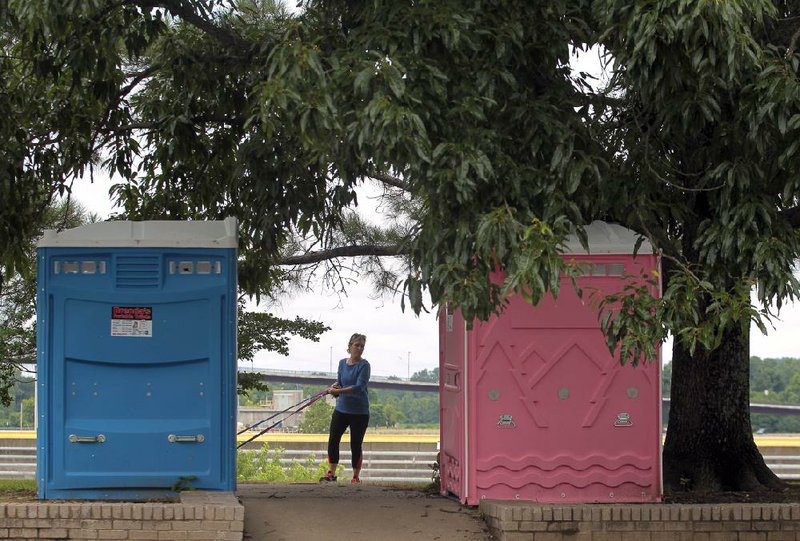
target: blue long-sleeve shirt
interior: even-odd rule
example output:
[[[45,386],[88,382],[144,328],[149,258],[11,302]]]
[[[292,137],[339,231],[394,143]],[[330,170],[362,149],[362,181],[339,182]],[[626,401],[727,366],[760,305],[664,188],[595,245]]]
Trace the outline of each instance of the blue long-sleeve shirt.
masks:
[[[335,409],[342,413],[355,414],[369,414],[369,400],[367,388],[371,371],[369,362],[362,358],[359,362],[353,365],[347,365],[347,359],[340,360],[338,370],[337,383],[342,387],[352,387],[352,393],[343,393],[338,396]]]

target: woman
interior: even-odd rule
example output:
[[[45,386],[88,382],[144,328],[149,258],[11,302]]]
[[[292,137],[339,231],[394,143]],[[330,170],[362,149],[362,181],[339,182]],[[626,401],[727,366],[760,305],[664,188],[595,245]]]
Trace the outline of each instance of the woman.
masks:
[[[369,420],[369,403],[367,386],[370,378],[370,364],[362,356],[366,340],[366,335],[356,333],[351,336],[347,349],[350,357],[339,361],[337,382],[325,390],[338,399],[331,420],[328,444],[328,454],[329,470],[319,481],[324,482],[333,482],[337,481],[336,472],[338,466],[340,441],[346,428],[350,428],[351,461],[353,472],[352,484],[362,483],[359,477],[362,461],[362,444]]]

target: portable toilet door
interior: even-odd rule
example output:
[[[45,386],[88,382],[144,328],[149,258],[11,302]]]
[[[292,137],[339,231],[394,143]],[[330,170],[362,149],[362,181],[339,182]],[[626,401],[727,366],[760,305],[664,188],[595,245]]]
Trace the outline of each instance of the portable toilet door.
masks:
[[[223,221],[195,222],[100,222],[61,232],[47,231],[38,245],[38,380],[37,483],[40,499],[143,499],[174,494],[175,487],[231,491],[235,489],[236,340],[237,281],[236,268],[237,239],[235,218]]]
[[[659,270],[659,261],[646,241],[634,258],[635,234],[621,226],[594,221],[588,228],[590,254],[573,238],[564,257],[578,261],[586,273],[577,281],[585,293],[582,300],[565,277],[557,301],[548,295],[535,307],[519,296],[513,297],[503,313],[484,322],[476,321],[468,331],[459,311],[440,311],[440,389],[441,397],[440,474],[442,494],[453,494],[466,504],[477,505],[481,499],[520,500],[552,503],[607,502],[652,502],[661,500],[661,412],[660,357],[634,368],[609,353],[596,310],[587,298],[592,289],[608,293],[620,292],[626,282],[623,276]],[[660,295],[660,286],[650,293]]]

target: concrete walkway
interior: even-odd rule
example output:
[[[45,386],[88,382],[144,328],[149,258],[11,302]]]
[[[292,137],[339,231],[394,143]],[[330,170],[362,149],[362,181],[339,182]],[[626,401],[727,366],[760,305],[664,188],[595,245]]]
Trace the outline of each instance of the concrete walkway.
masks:
[[[462,507],[455,501],[410,490],[403,490],[371,485],[329,485],[299,483],[295,484],[240,484],[236,493],[245,507],[244,541],[298,541],[323,539],[327,541],[341,541],[376,540],[380,541],[435,540],[448,541],[452,540],[483,541],[490,539],[486,525],[481,519],[477,510]]]

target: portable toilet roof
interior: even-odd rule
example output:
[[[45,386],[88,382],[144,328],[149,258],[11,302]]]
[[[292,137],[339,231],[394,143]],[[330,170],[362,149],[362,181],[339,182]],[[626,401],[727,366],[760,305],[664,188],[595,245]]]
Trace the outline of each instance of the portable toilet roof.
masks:
[[[38,248],[65,247],[108,247],[123,248],[127,247],[148,248],[191,248],[195,247],[210,248],[237,248],[237,218],[228,218],[223,221],[110,221],[87,224],[76,228],[59,231],[52,229],[46,230],[38,244]]]
[[[633,254],[637,243],[641,240],[637,254],[651,254],[653,250],[652,244],[638,233],[618,224],[599,221],[594,221],[585,228],[590,251],[588,253],[575,234],[570,235],[566,243],[565,254],[587,254],[591,255],[608,254]]]

